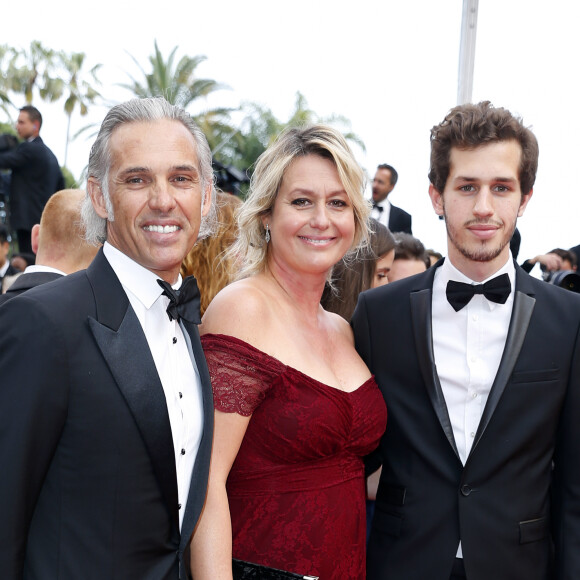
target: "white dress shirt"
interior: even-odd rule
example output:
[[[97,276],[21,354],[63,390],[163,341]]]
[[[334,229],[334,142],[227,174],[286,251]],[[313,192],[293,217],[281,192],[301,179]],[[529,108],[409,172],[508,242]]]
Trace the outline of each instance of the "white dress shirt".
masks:
[[[8,258],[7,257],[5,264],[1,267],[0,268],[0,278],[4,277],[10,265],[10,262]]]
[[[192,472],[202,435],[203,427],[203,404],[199,374],[189,352],[182,328],[175,320],[170,321],[166,311],[170,299],[162,295],[163,290],[157,282],[158,276],[140,265],[106,242],[103,249],[105,255],[120,281],[137,316],[145,334],[165,395],[173,439],[177,474],[180,528],[182,523],[190,485]],[[177,290],[181,285],[181,275],[173,287]]]
[[[510,254],[508,261],[501,269],[482,283],[507,272],[510,279],[512,290],[505,304],[498,304],[490,301],[480,294],[476,294],[464,308],[456,312],[446,299],[446,287],[449,280],[473,284],[477,283],[458,271],[447,257],[435,273],[432,298],[432,326],[434,355],[436,367],[452,427],[455,441],[461,461],[465,464],[473,443],[505,346],[513,304],[515,281],[515,268]],[[460,544],[457,556],[462,557]]]
[[[53,267],[38,264],[34,264],[26,267],[24,274],[33,273],[55,273],[66,277],[66,273],[60,270]]]
[[[391,204],[386,197],[383,201],[374,204],[382,208],[382,211],[380,211],[374,207],[371,212],[371,217],[375,219],[387,227],[388,227],[391,208]]]

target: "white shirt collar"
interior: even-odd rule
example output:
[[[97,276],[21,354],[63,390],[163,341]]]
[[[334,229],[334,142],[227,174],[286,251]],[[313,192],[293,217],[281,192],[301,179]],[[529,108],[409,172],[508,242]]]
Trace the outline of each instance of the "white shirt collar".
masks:
[[[123,287],[127,288],[144,306],[148,311],[164,290],[157,282],[159,277],[133,260],[109,243],[105,242],[103,249],[104,254],[117,276]],[[177,283],[172,286],[176,291],[181,286],[182,280],[181,275],[179,274]]]
[[[374,205],[381,207],[385,209],[390,207],[391,205],[388,197],[379,202],[374,203],[373,201]]]
[[[64,276],[66,275],[66,273],[58,269],[52,267],[39,264],[35,264],[26,267],[24,273],[28,274],[29,273],[55,273]]]

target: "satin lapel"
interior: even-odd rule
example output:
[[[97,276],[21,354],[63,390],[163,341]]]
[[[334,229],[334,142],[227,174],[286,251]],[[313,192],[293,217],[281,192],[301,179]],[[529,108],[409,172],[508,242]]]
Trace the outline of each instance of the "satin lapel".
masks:
[[[430,286],[410,294],[412,322],[416,348],[416,352],[423,379],[433,407],[443,430],[456,456],[459,457],[447,408],[435,365],[432,336],[432,311],[431,307],[432,297],[432,287],[434,272],[434,267],[433,272],[429,272]]]
[[[505,346],[497,373],[494,381],[476,433],[470,455],[476,447],[489,423],[509,380],[520,353],[525,338],[536,301],[532,294],[534,294],[532,287],[528,282],[528,277],[517,266],[516,271],[516,288],[511,319]]]
[[[204,426],[203,433],[192,474],[189,495],[187,500],[186,509],[182,523],[181,550],[184,550],[191,537],[200,515],[206,495],[213,436],[213,397],[209,373],[201,344],[197,325],[182,320],[181,324],[192,360],[199,374],[203,401]]]
[[[123,289],[101,250],[87,272],[92,285],[97,306],[97,321],[89,316],[89,326],[108,366],[131,411],[146,446],[163,495],[175,526],[179,527],[177,483],[173,441],[164,392],[144,333]]]

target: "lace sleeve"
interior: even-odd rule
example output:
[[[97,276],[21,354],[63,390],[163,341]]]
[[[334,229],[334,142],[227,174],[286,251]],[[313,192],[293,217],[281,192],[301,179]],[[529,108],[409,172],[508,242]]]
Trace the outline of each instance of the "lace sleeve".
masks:
[[[212,335],[208,334],[201,338],[210,374],[214,398],[214,406],[217,410],[228,413],[236,413],[243,416],[250,416],[263,400],[273,381],[283,371],[284,365],[275,359],[244,342],[236,338],[223,335]]]

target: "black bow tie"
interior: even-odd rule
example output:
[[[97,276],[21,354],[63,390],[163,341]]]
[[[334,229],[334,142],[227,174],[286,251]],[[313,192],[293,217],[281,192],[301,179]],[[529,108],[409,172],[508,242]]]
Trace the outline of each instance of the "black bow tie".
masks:
[[[384,208],[383,206],[376,204],[378,203],[373,203],[373,209],[377,209],[381,214],[383,212]]]
[[[508,273],[495,277],[484,284],[469,284],[453,281],[448,282],[446,291],[447,299],[456,312],[461,310],[471,299],[475,294],[483,294],[489,300],[495,303],[503,304],[506,302],[511,290],[511,285]]]
[[[160,279],[156,280],[163,290],[162,294],[169,298],[169,304],[167,308],[167,313],[170,321],[175,319],[179,322],[180,318],[195,324],[201,324],[200,309],[200,296],[196,280],[193,276],[189,276],[183,280],[180,290],[175,291],[169,283]]]

